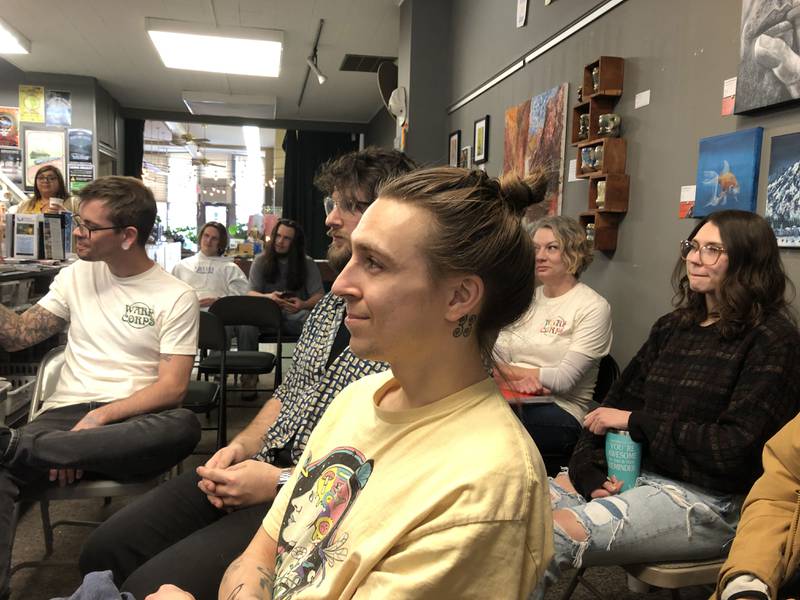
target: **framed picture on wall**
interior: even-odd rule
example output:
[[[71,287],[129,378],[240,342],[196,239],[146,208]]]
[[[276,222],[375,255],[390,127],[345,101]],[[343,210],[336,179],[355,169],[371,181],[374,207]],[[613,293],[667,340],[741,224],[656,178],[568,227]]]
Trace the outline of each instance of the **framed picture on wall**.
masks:
[[[62,175],[66,176],[66,134],[65,130],[26,128],[24,132],[24,181],[26,190],[33,190],[36,172],[43,166],[53,166],[59,169]]]
[[[470,169],[472,165],[471,164],[472,150],[470,146],[466,146],[461,148],[458,166],[466,169]]]
[[[796,192],[797,181],[800,176],[800,127],[794,125],[769,130],[764,142],[764,155],[762,159],[762,171],[766,171],[767,176],[761,185],[760,195],[766,198],[764,216],[774,230],[779,247],[800,248],[800,199]]]
[[[461,130],[456,130],[450,134],[449,138],[448,153],[448,165],[452,167],[459,167],[459,156],[461,136]]]
[[[800,36],[796,35],[797,10],[792,2],[781,2],[774,0],[742,0],[742,13],[740,33],[740,52],[734,113],[740,114],[797,100],[800,96],[797,82],[800,77]]]
[[[473,162],[476,164],[480,164],[485,163],[488,159],[488,141],[489,115],[475,121],[474,128],[474,138],[473,142],[474,152],[474,157]]]
[[[711,213],[728,209],[735,209],[755,212],[763,133],[763,128],[758,127],[700,139],[697,174],[695,203],[693,217],[703,217]]]

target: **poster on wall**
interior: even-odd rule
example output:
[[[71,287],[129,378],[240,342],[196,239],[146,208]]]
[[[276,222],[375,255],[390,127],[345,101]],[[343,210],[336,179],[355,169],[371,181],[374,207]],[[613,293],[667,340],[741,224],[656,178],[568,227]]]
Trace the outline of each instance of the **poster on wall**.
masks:
[[[0,146],[5,147],[19,147],[19,112],[17,107],[0,107]]]
[[[70,192],[76,193],[94,179],[94,164],[83,162],[71,162],[69,165],[69,170],[68,179]]]
[[[800,133],[789,134],[772,137],[769,160],[765,217],[774,230],[779,247],[800,247],[800,195],[798,195],[798,184],[800,184]]]
[[[539,169],[543,169],[551,173],[546,195],[546,201],[528,208],[525,218],[530,222],[548,214],[553,215],[561,213],[564,159],[566,136],[566,118],[568,91],[568,83],[563,83],[505,111],[504,150],[504,173],[513,172],[523,177]]]
[[[92,151],[93,131],[86,129],[68,129],[68,160],[71,162],[92,162]]]
[[[72,123],[71,92],[63,91],[48,90],[46,96],[46,125],[51,126],[60,126],[69,127]]]
[[[44,87],[40,86],[31,86],[19,85],[19,118],[21,122],[44,123],[45,119]]]
[[[738,114],[788,102],[800,98],[800,33],[795,24],[798,18],[797,10],[792,3],[785,0],[742,0],[742,13],[740,35],[740,51],[737,86],[734,112]]]
[[[57,167],[64,175],[66,171],[66,136],[64,130],[44,130],[28,128],[24,133],[24,167],[25,187],[28,191],[33,189],[36,172],[45,165]]]
[[[12,182],[21,187],[23,183],[23,174],[21,150],[18,148],[0,148],[0,172],[10,178]]]
[[[755,212],[763,127],[749,129],[702,139],[700,140],[696,187],[696,196],[693,217],[703,217],[719,210],[734,209]]]

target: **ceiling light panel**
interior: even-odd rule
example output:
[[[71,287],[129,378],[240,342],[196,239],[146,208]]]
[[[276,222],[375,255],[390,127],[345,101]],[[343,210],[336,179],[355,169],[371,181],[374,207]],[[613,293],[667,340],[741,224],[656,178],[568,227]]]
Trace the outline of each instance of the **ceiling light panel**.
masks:
[[[269,77],[279,77],[283,39],[283,31],[251,28],[216,28],[199,24],[171,20],[146,18],[146,28],[165,66],[169,68],[219,73]]]
[[[0,18],[0,54],[30,54],[30,41]]]

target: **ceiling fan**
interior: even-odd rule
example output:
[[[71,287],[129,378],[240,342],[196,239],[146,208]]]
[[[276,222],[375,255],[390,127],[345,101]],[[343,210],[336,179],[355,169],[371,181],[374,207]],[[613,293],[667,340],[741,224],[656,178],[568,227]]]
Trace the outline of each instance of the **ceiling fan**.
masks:
[[[186,133],[178,134],[173,133],[173,136],[169,143],[178,146],[185,146],[188,144],[193,144],[198,146],[210,142],[210,139],[203,137],[195,137],[189,130]]]
[[[207,158],[203,156],[199,156],[196,158],[192,158],[191,162],[192,166],[197,166],[204,167],[208,166],[220,168],[227,168],[227,165],[223,164],[215,163],[212,162]]]

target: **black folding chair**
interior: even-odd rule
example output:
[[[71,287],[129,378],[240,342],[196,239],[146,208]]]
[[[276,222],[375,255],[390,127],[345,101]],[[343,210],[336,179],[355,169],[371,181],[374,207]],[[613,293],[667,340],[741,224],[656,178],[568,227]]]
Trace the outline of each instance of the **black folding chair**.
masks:
[[[227,414],[225,388],[222,384],[226,376],[226,363],[227,343],[225,329],[219,317],[209,312],[201,311],[198,344],[199,354],[197,380],[190,381],[188,390],[183,402],[184,407],[196,413],[209,415],[212,410],[217,409],[218,413],[216,427],[203,427],[204,430],[217,430],[217,450],[227,444]],[[199,380],[202,374],[199,366],[202,361],[208,359],[210,351],[219,353],[214,362],[218,365],[218,370],[213,373],[217,378],[216,382],[208,380],[208,373],[205,374],[205,380]]]
[[[251,296],[229,296],[218,299],[208,310],[217,316],[225,326],[251,325],[274,332],[277,348],[275,353],[255,351],[227,351],[226,356],[226,374],[243,375],[258,375],[271,373],[276,366],[282,353],[281,311],[278,305],[268,298]],[[199,367],[199,373],[213,373],[219,370],[220,355],[214,354],[202,360]],[[223,393],[227,394],[226,380],[222,378]],[[251,389],[241,388],[240,391],[258,391],[257,388]]]

